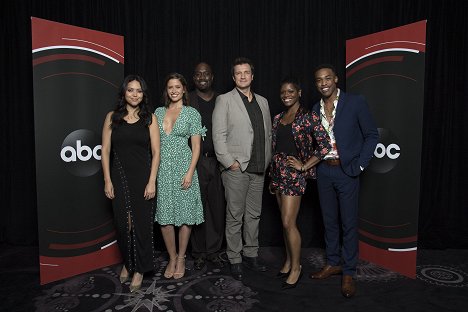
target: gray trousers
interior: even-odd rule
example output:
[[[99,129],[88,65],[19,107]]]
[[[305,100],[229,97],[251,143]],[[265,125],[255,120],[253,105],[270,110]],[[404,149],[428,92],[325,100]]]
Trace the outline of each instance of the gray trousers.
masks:
[[[226,211],[226,240],[227,246],[226,250],[228,258],[231,264],[242,263],[241,250],[244,256],[251,257],[257,257],[259,245],[258,242],[259,224],[262,206],[262,197],[264,182],[264,174],[255,174],[242,171],[238,169],[236,170],[227,170],[222,173],[222,179],[225,189],[225,196],[227,204]]]

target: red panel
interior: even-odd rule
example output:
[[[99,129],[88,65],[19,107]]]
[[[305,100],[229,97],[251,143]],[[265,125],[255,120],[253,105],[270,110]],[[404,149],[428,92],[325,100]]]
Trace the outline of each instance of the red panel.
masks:
[[[59,250],[64,250],[79,249],[92,246],[97,245],[116,236],[116,232],[112,230],[112,232],[105,235],[94,240],[86,242],[73,244],[65,244],[53,243],[49,244],[49,249],[53,250],[54,249]]]
[[[425,52],[426,32],[426,20],[388,30],[357,38],[351,39],[346,41],[346,66],[363,56],[378,51],[389,49],[413,49],[421,52]]]
[[[361,241],[359,243],[359,248],[360,258],[364,259],[367,261],[378,264],[378,265],[391,270],[397,272],[410,278],[415,279],[416,277],[416,258],[417,254],[416,250],[408,251],[403,251],[399,252],[386,250],[377,248],[365,243]]]
[[[390,243],[412,243],[416,244],[417,240],[417,236],[404,237],[400,238],[391,238],[378,236],[369,232],[359,229],[359,234],[360,234],[371,239],[379,242]]]
[[[60,60],[78,60],[90,62],[100,65],[104,65],[106,63],[105,62],[96,58],[88,56],[75,54],[54,54],[56,55],[52,55],[41,57],[40,57],[33,59],[33,66],[35,66],[43,63],[55,61]]]
[[[375,64],[387,62],[400,62],[404,59],[403,58],[402,56],[386,56],[388,57],[384,57],[378,58],[368,61],[362,63],[357,66],[353,67],[353,69],[349,70],[345,73],[347,78],[354,74],[356,72],[364,68]]]
[[[106,33],[88,29],[32,17],[31,19],[32,27],[32,50],[54,46],[75,46],[94,50],[104,54],[115,59],[122,64],[124,63],[124,37],[122,36]]]
[[[122,262],[121,257],[117,244],[115,244],[103,249],[92,253],[74,257],[62,257],[58,258],[52,257],[40,256],[40,277],[41,285],[51,282],[87,272],[103,267]]]

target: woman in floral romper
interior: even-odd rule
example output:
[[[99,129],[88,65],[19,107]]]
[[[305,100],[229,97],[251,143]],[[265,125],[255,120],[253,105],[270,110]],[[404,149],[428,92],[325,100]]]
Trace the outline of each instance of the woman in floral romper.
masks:
[[[286,110],[275,116],[272,128],[272,147],[273,155],[270,168],[271,183],[269,187],[271,193],[275,194],[281,214],[286,252],[286,260],[276,277],[288,277],[282,284],[282,289],[294,288],[302,275],[300,261],[301,237],[296,224],[296,219],[300,208],[301,198],[305,191],[307,178],[315,178],[315,165],[329,152],[330,146],[327,139],[327,135],[320,122],[318,115],[305,109],[300,103],[301,89],[297,81],[292,78],[287,78],[281,82],[280,96]]]

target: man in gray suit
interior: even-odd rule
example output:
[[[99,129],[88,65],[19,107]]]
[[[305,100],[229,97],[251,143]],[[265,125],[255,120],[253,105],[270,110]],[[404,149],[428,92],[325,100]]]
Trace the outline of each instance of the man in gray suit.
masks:
[[[252,63],[249,59],[241,57],[234,60],[231,73],[236,86],[233,90],[217,97],[212,120],[213,140],[216,156],[221,165],[222,176],[227,204],[226,211],[226,232],[227,254],[231,267],[231,273],[235,279],[242,280],[242,262],[247,268],[258,271],[264,271],[268,269],[258,261],[258,239],[265,171],[270,162],[271,154],[271,119],[268,102],[265,98],[252,92],[251,85],[254,75],[254,68]]]

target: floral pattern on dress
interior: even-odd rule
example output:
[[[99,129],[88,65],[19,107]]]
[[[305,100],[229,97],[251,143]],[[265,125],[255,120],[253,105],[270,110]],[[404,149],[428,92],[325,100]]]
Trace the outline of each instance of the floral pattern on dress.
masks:
[[[183,106],[181,111],[174,124],[172,131],[168,135],[163,128],[163,122],[166,112],[166,107],[160,107],[156,109],[155,114],[158,119],[161,142],[161,157],[157,180],[157,207],[155,221],[162,225],[171,224],[177,226],[184,224],[190,225],[204,223],[202,200],[201,202],[200,190],[197,171],[194,172],[191,186],[184,191],[181,187],[181,182],[190,165],[192,157],[192,152],[188,143],[191,136],[196,135],[205,136],[206,130],[201,124],[201,117],[197,110],[191,107]]]
[[[290,196],[300,196],[305,193],[306,185],[306,180],[301,172],[291,167],[287,166],[287,160],[288,154],[280,152],[282,153],[275,153],[272,158],[270,169],[271,185],[273,190],[278,190],[282,194]]]
[[[331,148],[329,141],[329,137],[326,131],[321,124],[319,115],[316,112],[307,110],[301,106],[296,113],[292,126],[292,132],[299,159],[304,163],[314,155],[320,159],[327,155]],[[276,154],[276,133],[279,124],[286,111],[284,111],[274,117],[272,128],[272,146],[273,154]],[[302,173],[305,178],[316,178],[315,166]]]

